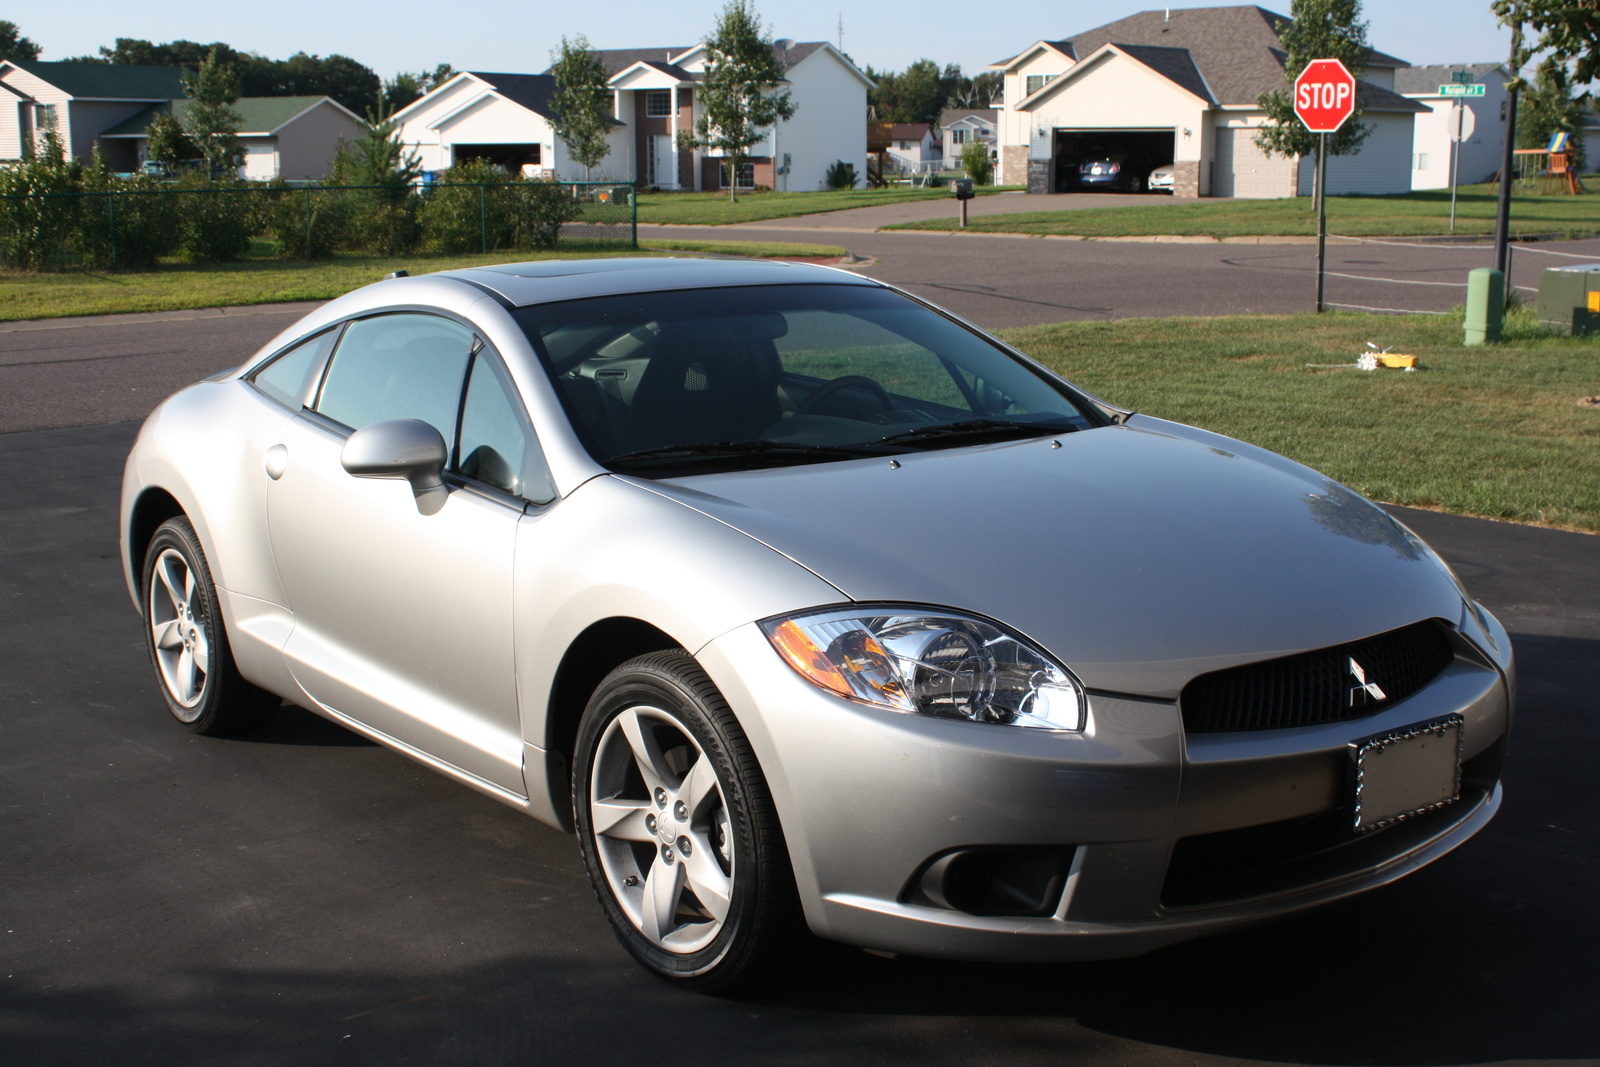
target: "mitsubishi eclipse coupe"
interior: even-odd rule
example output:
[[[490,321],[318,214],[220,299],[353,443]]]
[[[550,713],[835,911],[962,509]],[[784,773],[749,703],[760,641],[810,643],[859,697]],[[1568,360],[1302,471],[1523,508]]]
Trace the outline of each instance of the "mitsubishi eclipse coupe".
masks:
[[[246,730],[287,699],[576,836],[599,903],[623,946],[650,971],[695,989],[724,990],[770,973],[804,931],[880,952],[998,961],[1119,957],[1307,908],[1388,883],[1440,857],[1480,830],[1496,812],[1516,681],[1507,633],[1421,540],[1373,504],[1312,470],[1243,442],[1126,410],[1091,396],[972,325],[885,284],[823,266],[707,260],[629,259],[530,263],[386,279],[316,309],[240,366],[175,394],[148,418],[126,464],[121,511],[122,560],[166,708],[202,735]]]

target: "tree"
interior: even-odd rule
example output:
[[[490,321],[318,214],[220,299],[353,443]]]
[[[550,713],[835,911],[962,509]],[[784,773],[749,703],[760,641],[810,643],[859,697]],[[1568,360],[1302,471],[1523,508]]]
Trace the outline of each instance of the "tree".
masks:
[[[967,102],[974,97],[974,80],[964,77],[958,64],[949,64],[941,69],[932,59],[922,58],[912,63],[902,72],[878,72],[868,69],[867,76],[875,82],[875,88],[869,92],[869,102],[878,121],[901,123],[921,123],[938,124],[942,110],[948,107],[964,107],[983,106]]]
[[[384,83],[381,103],[389,114],[405,107],[449,81],[456,73],[449,63],[441,63],[430,72],[400,72],[392,79]]]
[[[678,142],[682,148],[715,150],[726,156],[730,180],[730,199],[736,202],[738,178],[753,146],[761,141],[778,121],[790,119],[798,109],[787,90],[780,89],[785,73],[775,53],[770,33],[764,33],[750,0],[729,0],[718,19],[714,32],[706,38],[707,64],[699,90],[702,112],[693,131],[679,131]]]
[[[993,165],[990,146],[983,141],[974,139],[966,144],[961,150],[960,157],[962,168],[975,185],[990,185],[993,177]]]
[[[1545,62],[1568,68],[1569,85],[1587,85],[1600,77],[1600,3],[1595,0],[1492,0],[1491,9],[1502,24],[1525,27],[1539,35],[1530,49],[1534,52],[1548,52]],[[1579,99],[1588,99],[1593,92],[1586,90]]]
[[[1257,104],[1268,113],[1268,123],[1255,135],[1255,143],[1270,154],[1305,157],[1315,155],[1322,136],[1308,131],[1295,114],[1292,97],[1293,82],[1313,59],[1338,58],[1358,80],[1366,69],[1370,51],[1360,0],[1292,0],[1291,9],[1292,22],[1278,22],[1276,29],[1287,54],[1283,65],[1287,87],[1261,94]],[[1358,105],[1353,115],[1338,132],[1327,136],[1328,156],[1355,155],[1372,128],[1359,122],[1362,112]]]
[[[15,61],[32,61],[37,59],[41,51],[41,46],[20,34],[20,29],[15,23],[5,20],[0,20],[0,61],[10,60]]]
[[[182,118],[183,130],[206,161],[211,178],[216,179],[236,172],[243,159],[243,148],[238,136],[243,119],[231,106],[240,98],[240,79],[236,71],[222,60],[220,49],[214,48],[194,73],[185,72],[182,83],[189,100]]]
[[[170,112],[162,112],[154,117],[146,129],[148,158],[156,162],[172,165],[201,158],[202,154],[185,132],[179,121]]]
[[[1548,58],[1540,65],[1532,86],[1522,91],[1517,117],[1515,136],[1517,147],[1543,149],[1557,132],[1572,134],[1571,165],[1581,174],[1585,163],[1584,138],[1581,134],[1587,116],[1585,106],[1573,95],[1566,65]]]
[[[607,135],[613,123],[610,113],[612,97],[608,74],[598,55],[591,50],[586,37],[580,34],[571,43],[563,35],[559,50],[551,53],[552,65],[551,71],[557,87],[551,102],[554,129],[565,145],[571,157],[584,166],[586,178],[610,151]]]
[[[335,179],[342,185],[379,187],[387,192],[405,193],[420,178],[423,169],[419,157],[402,143],[399,136],[400,126],[389,109],[381,107],[367,111],[367,126],[351,145],[340,144],[334,167]]]
[[[344,55],[321,57],[299,52],[286,60],[275,60],[253,53],[243,53],[222,42],[204,44],[183,40],[160,44],[141,39],[117,38],[113,48],[101,47],[99,57],[82,57],[78,60],[126,64],[172,66],[196,69],[213,54],[240,77],[241,96],[327,95],[358,114],[378,105],[383,83],[371,69]]]

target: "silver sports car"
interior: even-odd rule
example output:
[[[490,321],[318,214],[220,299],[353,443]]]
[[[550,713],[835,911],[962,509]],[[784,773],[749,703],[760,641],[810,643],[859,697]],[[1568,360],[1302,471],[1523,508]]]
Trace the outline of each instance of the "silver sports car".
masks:
[[[698,989],[728,989],[778,965],[803,931],[878,951],[983,960],[1065,960],[1126,955],[1334,900],[1395,880],[1462,844],[1494,815],[1515,687],[1508,635],[1423,542],[1373,504],[1314,471],[1245,443],[1129,411],[1088,395],[977,328],[883,283],[816,265],[624,258],[523,264],[385,279],[315,310],[243,364],[172,396],[148,419],[126,464],[121,517],[122,559],[169,712],[200,734],[245,730],[287,699],[575,834],[600,904],[625,948],[653,972]]]

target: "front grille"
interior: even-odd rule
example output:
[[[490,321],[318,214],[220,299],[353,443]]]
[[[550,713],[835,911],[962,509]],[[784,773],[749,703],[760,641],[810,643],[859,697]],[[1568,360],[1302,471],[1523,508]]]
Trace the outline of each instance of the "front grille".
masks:
[[[1355,719],[1371,715],[1413,695],[1437,677],[1453,659],[1453,650],[1440,622],[1429,620],[1356,642],[1201,675],[1188,683],[1179,699],[1185,730],[1191,733],[1259,730],[1311,725]],[[1366,681],[1380,688],[1384,699],[1373,699],[1350,670],[1352,659],[1363,669]]]

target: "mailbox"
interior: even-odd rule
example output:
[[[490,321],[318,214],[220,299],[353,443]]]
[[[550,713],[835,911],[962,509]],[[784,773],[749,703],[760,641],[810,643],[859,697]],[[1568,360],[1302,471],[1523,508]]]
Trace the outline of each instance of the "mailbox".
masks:
[[[969,178],[953,180],[952,185],[954,196],[959,200],[968,200],[974,198],[973,181]]]
[[[1540,323],[1560,333],[1582,335],[1600,332],[1600,262],[1567,267],[1546,269],[1542,272],[1539,285],[1538,310]]]

